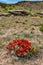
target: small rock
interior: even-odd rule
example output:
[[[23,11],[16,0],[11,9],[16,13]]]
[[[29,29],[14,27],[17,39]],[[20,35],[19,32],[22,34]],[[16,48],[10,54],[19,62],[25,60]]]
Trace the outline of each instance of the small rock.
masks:
[[[13,59],[17,61],[19,58],[16,56],[12,56]]]
[[[43,45],[40,44],[39,47],[41,49],[43,49]]]
[[[9,16],[10,14],[11,13],[6,13],[0,12],[0,16]]]
[[[43,12],[38,12],[40,13],[35,13],[38,14],[43,15]]]
[[[26,11],[22,10],[9,10],[8,12],[12,14],[18,15],[22,15],[22,14],[26,15],[31,14]]]

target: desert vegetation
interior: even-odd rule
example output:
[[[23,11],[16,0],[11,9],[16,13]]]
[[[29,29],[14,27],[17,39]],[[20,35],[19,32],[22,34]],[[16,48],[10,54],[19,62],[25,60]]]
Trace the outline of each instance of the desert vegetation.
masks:
[[[12,5],[0,4],[0,65],[18,65],[16,64],[23,65],[43,65],[43,5],[42,7],[43,3],[43,2],[31,3],[33,2],[28,3],[30,2],[23,2],[21,3],[14,4]],[[19,10],[20,12],[20,10],[28,12],[28,15],[24,15],[24,14],[23,12],[21,16],[21,14],[19,15],[17,14],[16,16],[14,12],[14,14],[12,14],[8,12],[12,10],[13,11],[15,11]],[[9,48],[11,50],[12,49],[12,44],[15,44],[14,41],[15,43],[14,39],[15,41],[16,39],[16,43],[17,45],[14,46],[13,48],[15,48],[13,52],[13,50],[11,51],[9,51]],[[17,51],[19,46],[19,51],[20,54],[19,55],[16,53],[15,52],[16,49]],[[20,50],[22,49],[22,44],[23,46],[23,50],[24,50],[25,47],[26,49],[24,52],[23,51],[21,52]],[[18,42],[22,42],[20,44],[20,46]],[[10,44],[11,42],[11,46],[10,48]],[[25,53],[23,55],[22,52]],[[7,44],[8,46],[6,49]],[[27,39],[27,43],[26,41]],[[26,43],[26,47],[25,45]]]

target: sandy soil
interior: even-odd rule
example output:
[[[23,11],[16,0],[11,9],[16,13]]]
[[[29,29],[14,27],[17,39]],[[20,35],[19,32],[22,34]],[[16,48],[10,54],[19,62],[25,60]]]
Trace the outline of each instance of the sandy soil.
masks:
[[[10,41],[16,38],[17,38],[18,33],[19,34],[23,34],[22,33],[25,35],[31,35],[31,31],[32,27],[33,27],[36,29],[32,32],[35,34],[32,34],[32,37],[27,36],[29,37],[23,36],[25,37],[21,36],[21,38],[27,38],[28,39],[35,44],[38,45],[43,45],[43,33],[39,31],[39,26],[40,25],[38,24],[43,23],[42,20],[43,22],[43,18],[35,17],[31,17],[27,16],[23,17],[25,16],[15,16],[17,17],[13,16],[9,16],[11,17],[0,17],[0,31],[1,29],[0,34],[0,39],[2,42],[1,46],[2,45],[5,45],[4,48],[1,49],[0,47],[0,65],[17,65],[19,62],[19,65],[22,65],[21,61],[17,62],[14,61],[15,64],[12,64],[11,62],[12,58],[11,60],[10,55],[5,54],[7,53],[7,50],[5,48],[6,44]],[[28,60],[27,61],[25,64],[26,65],[39,65],[37,64],[42,65],[43,65],[43,49],[41,49],[41,52],[39,56],[34,58],[32,58]],[[38,25],[38,26],[34,26],[32,25],[34,24]],[[40,44],[39,43],[40,40]],[[38,36],[39,36],[39,37],[38,38]]]

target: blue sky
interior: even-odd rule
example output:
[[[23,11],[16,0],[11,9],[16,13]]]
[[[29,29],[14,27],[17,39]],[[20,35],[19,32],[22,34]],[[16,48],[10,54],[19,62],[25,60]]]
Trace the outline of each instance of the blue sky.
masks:
[[[16,3],[22,0],[0,0],[0,2],[7,3]]]
[[[14,3],[20,2],[21,1],[25,1],[23,0],[0,0],[0,2],[9,4]],[[24,0],[27,1],[41,1],[39,0]]]

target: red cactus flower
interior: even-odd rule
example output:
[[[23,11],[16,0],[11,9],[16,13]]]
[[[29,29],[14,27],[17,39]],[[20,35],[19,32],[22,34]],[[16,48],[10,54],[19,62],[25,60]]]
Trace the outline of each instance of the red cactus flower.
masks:
[[[28,51],[30,48],[30,42],[28,40],[22,39],[16,39],[14,40],[7,45],[6,48],[10,50],[13,50],[14,48],[17,49],[17,55],[22,55],[20,54],[24,55],[24,53]],[[21,48],[22,48],[22,49],[21,50]]]
[[[20,47],[17,51],[17,55],[20,55],[21,53]]]

